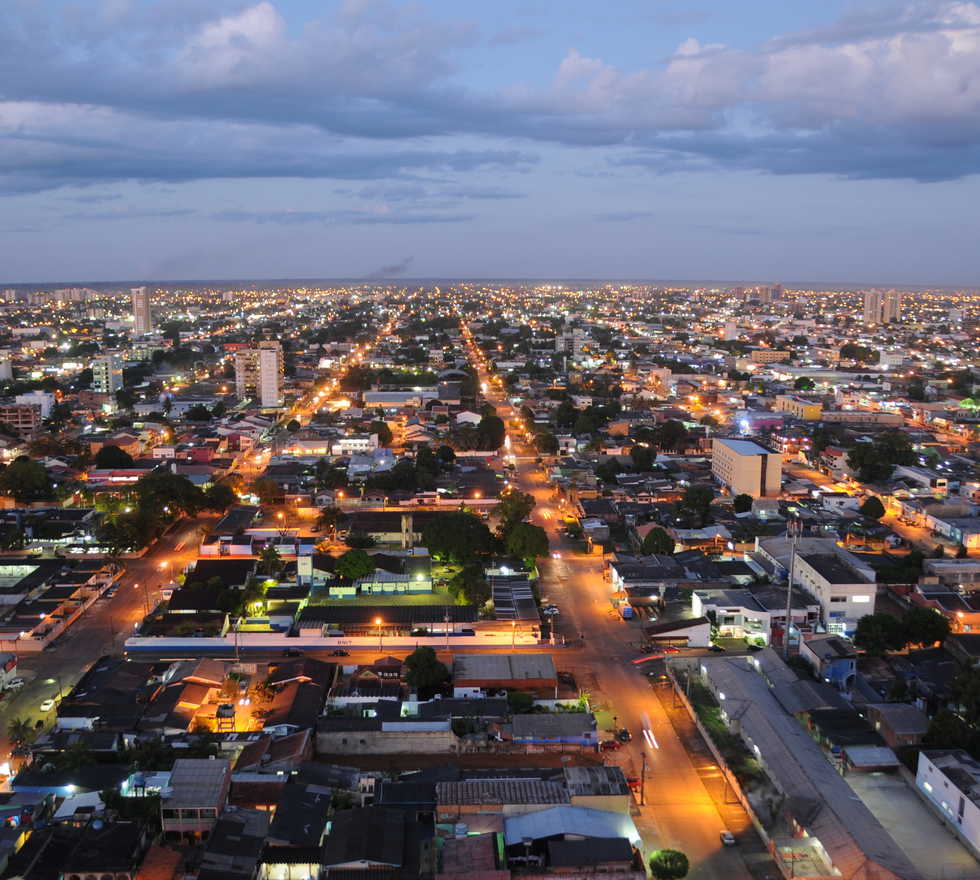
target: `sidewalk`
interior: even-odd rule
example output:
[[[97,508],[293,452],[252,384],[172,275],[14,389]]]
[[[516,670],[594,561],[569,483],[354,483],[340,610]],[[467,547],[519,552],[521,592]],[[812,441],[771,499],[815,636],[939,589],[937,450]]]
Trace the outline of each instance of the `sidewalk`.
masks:
[[[745,810],[730,788],[701,734],[685,708],[681,704],[674,705],[672,687],[659,686],[653,689],[679,739],[686,749],[702,783],[715,804],[717,810],[728,828],[736,836],[738,849],[754,878],[780,877],[781,873],[768,851]]]

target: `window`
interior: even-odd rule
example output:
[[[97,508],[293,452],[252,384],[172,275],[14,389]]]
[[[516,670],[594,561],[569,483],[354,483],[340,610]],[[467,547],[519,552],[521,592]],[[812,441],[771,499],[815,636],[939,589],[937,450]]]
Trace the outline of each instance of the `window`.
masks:
[[[834,604],[835,603],[847,603],[847,596],[830,596],[830,603]]]

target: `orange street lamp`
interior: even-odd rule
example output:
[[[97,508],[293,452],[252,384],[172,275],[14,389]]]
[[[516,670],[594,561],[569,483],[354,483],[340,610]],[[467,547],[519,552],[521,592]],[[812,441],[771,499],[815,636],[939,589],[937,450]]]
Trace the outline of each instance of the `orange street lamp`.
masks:
[[[379,644],[379,653],[382,649],[382,622],[383,624],[382,618],[378,617],[373,621],[378,628]]]

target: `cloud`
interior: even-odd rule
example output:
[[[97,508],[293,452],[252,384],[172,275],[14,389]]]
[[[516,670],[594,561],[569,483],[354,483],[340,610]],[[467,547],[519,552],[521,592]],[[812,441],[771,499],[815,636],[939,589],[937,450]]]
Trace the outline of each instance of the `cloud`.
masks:
[[[363,276],[366,279],[384,279],[398,277],[404,275],[415,259],[412,255],[394,263],[383,266]]]
[[[6,101],[0,105],[0,192],[32,192],[51,187],[129,180],[174,182],[212,178],[288,176],[342,180],[407,180],[424,173],[460,175],[487,167],[526,170],[537,158],[512,146],[517,140],[620,151],[616,161],[635,162],[663,173],[706,168],[749,168],[780,174],[830,173],[853,178],[886,177],[933,181],[980,171],[980,1],[918,2],[849,14],[821,29],[777,36],[752,47],[735,48],[688,37],[667,57],[632,70],[572,47],[552,64],[553,74],[539,82],[517,82],[505,60],[508,44],[535,35],[517,26],[498,31],[488,43],[501,57],[495,85],[477,91],[462,85],[470,50],[486,51],[474,22],[436,19],[424,5],[380,0],[351,0],[320,18],[287,21],[285,0],[141,3],[105,0],[96,15],[50,0],[10,0],[0,5],[0,74]],[[462,137],[479,148],[455,151],[432,146]]]
[[[226,222],[286,225],[324,224],[381,225],[401,225],[467,222],[474,219],[472,215],[428,214],[406,212],[398,213],[386,207],[375,211],[351,209],[327,211],[256,211],[232,210],[217,212],[210,215],[211,219]]]

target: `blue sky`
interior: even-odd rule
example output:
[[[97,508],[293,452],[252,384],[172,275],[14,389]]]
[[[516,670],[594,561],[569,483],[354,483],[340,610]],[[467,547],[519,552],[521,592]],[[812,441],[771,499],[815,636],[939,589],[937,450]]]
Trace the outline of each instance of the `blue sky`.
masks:
[[[5,0],[0,6],[0,282],[219,278],[364,277],[395,269],[405,277],[596,277],[980,285],[980,249],[975,245],[980,159],[980,2],[909,2],[658,0],[612,2],[500,0],[490,4],[380,0]]]

